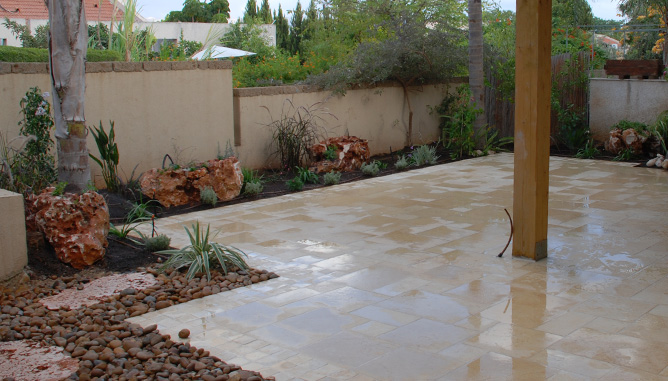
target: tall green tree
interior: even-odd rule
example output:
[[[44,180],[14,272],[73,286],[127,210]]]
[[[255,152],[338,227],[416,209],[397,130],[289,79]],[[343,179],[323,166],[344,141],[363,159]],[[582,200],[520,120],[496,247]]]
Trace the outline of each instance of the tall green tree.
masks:
[[[302,9],[300,1],[298,0],[296,7],[292,14],[290,33],[290,38],[289,49],[291,54],[295,54],[299,52],[304,30],[304,13]]]
[[[199,0],[185,0],[183,8],[181,12],[182,17],[186,19],[189,22],[209,22],[211,18],[211,14],[209,12],[207,8],[207,4],[202,2]]]
[[[586,0],[553,0],[552,7],[552,23],[553,27],[571,27],[586,25],[591,25],[593,22],[593,16],[591,8],[589,4]]]
[[[258,9],[257,5],[256,0],[248,0],[246,6],[243,18],[244,23],[252,23],[257,17],[258,13]]]
[[[207,5],[207,9],[211,16],[211,21],[217,23],[227,23],[230,15],[230,11],[229,4],[227,0],[211,0]]]
[[[279,2],[279,7],[277,12],[274,17],[276,28],[276,46],[286,51],[290,50],[289,49],[289,42],[290,38],[289,31],[289,24],[283,13],[282,7]]]
[[[306,12],[306,18],[303,22],[303,39],[307,40],[313,38],[315,34],[315,29],[317,28],[319,17],[319,13],[314,0],[311,0],[308,8]]]
[[[260,22],[264,24],[271,24],[273,23],[273,19],[271,9],[268,0],[263,0],[259,10],[258,17]]]
[[[88,38],[84,0],[49,0],[48,9],[50,26],[49,55],[52,88],[54,119],[56,130],[58,161],[58,179],[83,190],[90,180],[90,169],[88,152],[86,143],[87,129],[85,123],[84,107],[85,93],[85,61]]]

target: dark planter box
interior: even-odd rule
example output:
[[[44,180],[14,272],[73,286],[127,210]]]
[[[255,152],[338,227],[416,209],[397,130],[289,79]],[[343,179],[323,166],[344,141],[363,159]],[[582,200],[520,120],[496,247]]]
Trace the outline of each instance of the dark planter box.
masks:
[[[652,78],[659,78],[662,74],[663,66],[661,60],[607,60],[604,68],[607,75],[617,75],[621,79],[627,79],[631,77]]]

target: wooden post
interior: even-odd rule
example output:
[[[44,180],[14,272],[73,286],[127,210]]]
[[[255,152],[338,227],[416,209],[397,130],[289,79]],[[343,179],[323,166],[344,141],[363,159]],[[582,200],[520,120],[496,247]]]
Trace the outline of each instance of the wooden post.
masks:
[[[515,123],[514,186],[513,212],[515,224],[515,231],[513,245],[513,256],[522,256],[538,260],[547,257],[547,241],[549,170],[550,106],[551,80],[551,0],[516,0],[516,100]]]

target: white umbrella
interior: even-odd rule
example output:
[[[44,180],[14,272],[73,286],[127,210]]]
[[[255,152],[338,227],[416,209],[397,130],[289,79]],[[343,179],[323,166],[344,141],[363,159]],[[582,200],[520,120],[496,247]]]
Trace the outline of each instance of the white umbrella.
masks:
[[[238,57],[254,55],[256,54],[251,52],[226,47],[217,45],[214,45],[210,47],[200,51],[193,55],[191,58],[195,60],[214,59],[219,59],[233,57]]]

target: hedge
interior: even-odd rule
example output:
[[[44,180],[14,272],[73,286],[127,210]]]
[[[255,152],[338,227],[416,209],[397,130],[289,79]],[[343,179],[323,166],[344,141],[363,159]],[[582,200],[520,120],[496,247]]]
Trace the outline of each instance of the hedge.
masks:
[[[49,58],[47,49],[33,48],[26,48],[6,46],[0,46],[0,62],[48,62]],[[87,61],[90,62],[121,61],[122,57],[119,52],[106,50],[94,50],[92,49],[87,51]]]

